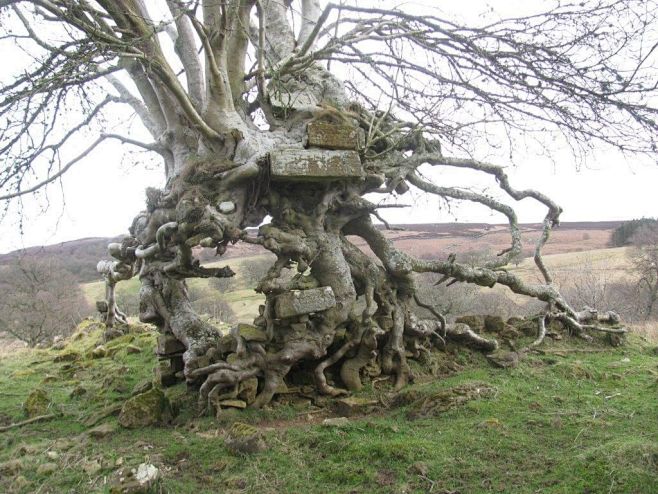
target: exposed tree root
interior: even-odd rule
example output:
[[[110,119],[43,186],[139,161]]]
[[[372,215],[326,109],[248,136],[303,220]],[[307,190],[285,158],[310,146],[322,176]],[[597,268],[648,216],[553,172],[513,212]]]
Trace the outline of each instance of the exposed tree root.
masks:
[[[22,427],[31,424],[45,421],[50,420],[56,418],[61,415],[56,413],[52,413],[50,414],[42,415],[31,418],[20,422],[14,423],[4,426],[0,426],[0,432],[5,432],[13,429]]]

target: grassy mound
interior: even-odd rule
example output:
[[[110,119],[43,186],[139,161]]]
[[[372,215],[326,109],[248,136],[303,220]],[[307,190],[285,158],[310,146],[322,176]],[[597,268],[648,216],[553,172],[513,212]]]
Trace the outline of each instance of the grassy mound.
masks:
[[[480,354],[457,349],[453,355],[438,354],[434,367],[436,377],[418,373],[417,383],[394,396],[389,382],[373,380],[358,397],[369,406],[365,416],[355,407],[346,419],[336,420],[342,409],[328,400],[305,397],[302,389],[296,394],[282,394],[270,410],[223,410],[220,419],[194,416],[196,396],[180,385],[164,390],[177,416],[169,426],[126,429],[119,426],[116,418],[127,399],[148,388],[156,362],[153,350],[156,334],[143,328],[133,328],[130,333],[107,344],[107,357],[91,358],[101,336],[101,326],[86,320],[62,350],[23,350],[0,362],[0,427],[25,421],[24,403],[36,388],[48,392],[48,409],[58,411],[54,418],[0,432],[0,492],[110,492],[112,479],[117,473],[146,463],[159,469],[159,482],[154,492],[178,493],[245,492],[271,493],[290,492],[326,493],[331,492],[544,492],[654,492],[658,483],[657,356],[648,344],[631,335],[626,346],[618,348],[582,346],[572,341],[547,342],[542,353],[528,357],[514,370],[493,369]],[[233,446],[237,421],[248,429],[258,452],[237,453]]]

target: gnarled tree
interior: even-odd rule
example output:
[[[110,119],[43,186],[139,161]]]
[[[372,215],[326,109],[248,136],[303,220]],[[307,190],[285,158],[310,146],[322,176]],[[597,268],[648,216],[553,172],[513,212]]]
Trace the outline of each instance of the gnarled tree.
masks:
[[[615,319],[615,315],[575,311],[555,288],[540,254],[562,209],[540,191],[515,189],[502,167],[477,160],[489,139],[507,141],[511,152],[517,138],[559,137],[579,154],[600,144],[635,153],[654,153],[657,128],[655,98],[656,1],[610,0],[554,3],[547,11],[510,19],[484,19],[476,25],[460,25],[444,14],[366,6],[367,1],[322,5],[319,0],[170,0],[149,3],[142,0],[2,0],[2,41],[28,45],[36,63],[2,87],[0,145],[5,165],[0,173],[1,200],[12,200],[57,180],[104,140],[115,139],[161,155],[167,181],[164,189],[147,189],[147,208],[133,220],[128,239],[109,248],[115,261],[99,265],[107,279],[110,303],[115,282],[137,274],[141,280],[140,317],[184,344],[184,373],[188,381],[201,383],[201,399],[214,399],[258,379],[254,408],[266,405],[294,369],[309,369],[320,392],[334,396],[345,391],[324,376],[328,366],[339,368],[341,386],[353,391],[361,386],[360,371],[371,362],[401,386],[411,378],[406,352],[416,355],[451,338],[490,352],[498,346],[460,325],[449,325],[437,311],[433,320],[417,320],[412,310],[420,301],[414,289],[414,273],[435,272],[450,280],[490,287],[497,284],[546,303],[546,312],[538,318],[538,345],[549,319],[559,319],[580,336],[599,328],[597,319]],[[476,202],[506,216],[510,227],[511,247],[476,268],[451,255],[439,260],[419,260],[396,249],[373,223],[379,207],[372,197],[406,193],[411,187],[447,200]],[[193,258],[195,246],[213,247],[220,256],[235,242],[255,243],[276,254],[277,260],[257,288],[267,298],[249,333],[238,328],[223,338],[192,310],[185,287],[186,278],[232,276],[230,268],[205,268]],[[522,240],[515,209],[506,202],[467,188],[448,187],[425,178],[420,167],[466,168],[493,177],[508,201],[534,200],[545,207],[544,231],[536,246],[535,260],[544,282],[530,285],[504,268],[520,252]],[[114,105],[129,105],[153,139],[149,142],[105,130]],[[375,256],[368,256],[354,245],[349,236],[363,238]],[[60,126],[61,111],[74,101],[78,110]],[[95,133],[82,150],[74,136],[80,132]],[[108,323],[122,315],[113,303],[108,304]],[[284,268],[298,271],[292,279],[281,277]],[[257,236],[249,235],[246,228],[261,225]]]

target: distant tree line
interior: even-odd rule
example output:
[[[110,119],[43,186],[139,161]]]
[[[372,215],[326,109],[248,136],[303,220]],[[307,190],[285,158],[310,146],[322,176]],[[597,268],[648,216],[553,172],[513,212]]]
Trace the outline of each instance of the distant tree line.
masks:
[[[624,222],[613,231],[610,242],[610,245],[614,247],[620,247],[630,245],[632,242],[632,238],[637,231],[643,227],[653,227],[658,226],[658,220],[653,218],[641,218]]]

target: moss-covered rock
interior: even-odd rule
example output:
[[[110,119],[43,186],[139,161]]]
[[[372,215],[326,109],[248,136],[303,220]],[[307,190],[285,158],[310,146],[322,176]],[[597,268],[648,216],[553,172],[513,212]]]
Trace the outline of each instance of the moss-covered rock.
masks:
[[[51,401],[45,390],[41,388],[35,388],[28,396],[23,405],[24,414],[29,418],[47,414]]]
[[[484,323],[486,331],[496,333],[502,332],[505,328],[505,323],[502,317],[498,316],[488,315],[484,319]]]
[[[468,325],[472,330],[478,332],[482,331],[485,327],[485,317],[481,315],[467,315],[456,318],[455,322]]]
[[[226,447],[234,454],[241,455],[257,453],[263,451],[267,448],[266,444],[259,429],[249,424],[239,422],[235,422],[228,431],[225,440]]]
[[[55,357],[53,360],[55,363],[66,362],[73,362],[78,360],[82,357],[81,356],[78,352],[72,351],[67,351]]]
[[[92,350],[91,354],[91,358],[96,359],[104,358],[104,357],[108,356],[108,351],[106,347],[102,345],[98,346]]]
[[[119,415],[119,423],[126,428],[135,428],[159,425],[165,425],[171,422],[173,415],[171,405],[168,399],[164,393],[160,388],[154,388],[132,397],[125,402]]]

